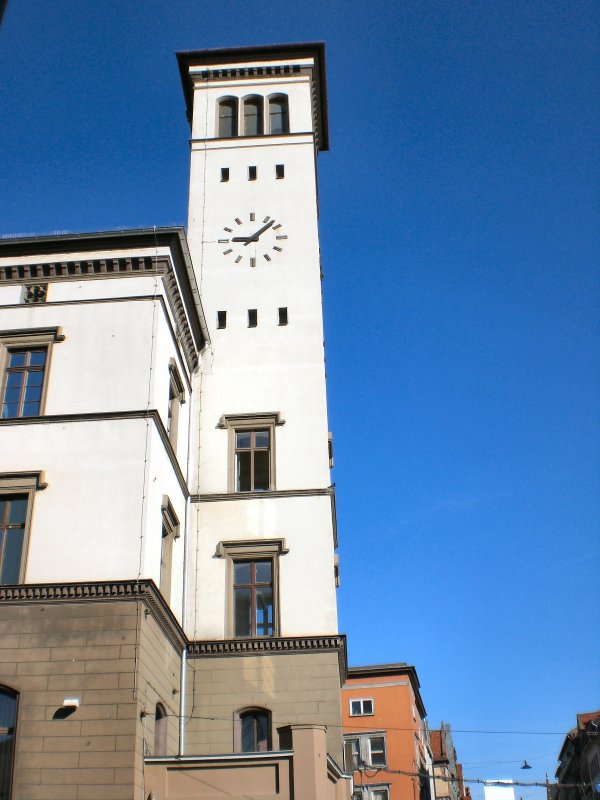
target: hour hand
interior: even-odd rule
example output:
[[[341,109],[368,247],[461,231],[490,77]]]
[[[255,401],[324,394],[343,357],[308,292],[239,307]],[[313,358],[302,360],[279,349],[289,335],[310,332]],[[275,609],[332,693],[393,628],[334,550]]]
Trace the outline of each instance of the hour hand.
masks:
[[[268,222],[250,237],[249,236],[245,242],[245,246],[252,242],[257,242],[261,234],[270,227],[274,224],[274,220],[271,220]]]
[[[247,245],[251,239],[251,237],[232,237],[231,242],[243,242]]]

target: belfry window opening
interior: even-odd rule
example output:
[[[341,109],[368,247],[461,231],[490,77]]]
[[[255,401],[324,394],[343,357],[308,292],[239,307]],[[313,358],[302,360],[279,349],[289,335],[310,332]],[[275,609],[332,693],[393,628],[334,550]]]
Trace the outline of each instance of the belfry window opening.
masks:
[[[266,133],[274,135],[286,134],[290,131],[288,97],[284,94],[276,94],[266,99],[260,96],[253,95],[240,100],[235,97],[222,97],[217,102],[217,138],[230,138],[240,136],[260,136]]]

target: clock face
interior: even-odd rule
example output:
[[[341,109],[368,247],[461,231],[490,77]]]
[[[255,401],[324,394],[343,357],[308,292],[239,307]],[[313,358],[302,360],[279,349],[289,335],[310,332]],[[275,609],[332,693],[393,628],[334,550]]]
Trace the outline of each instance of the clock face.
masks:
[[[283,252],[288,238],[283,229],[282,225],[269,215],[257,218],[256,212],[250,212],[243,217],[236,217],[233,222],[223,227],[219,234],[218,244],[223,246],[222,254],[236,264],[256,267],[259,263],[272,261],[278,255]]]

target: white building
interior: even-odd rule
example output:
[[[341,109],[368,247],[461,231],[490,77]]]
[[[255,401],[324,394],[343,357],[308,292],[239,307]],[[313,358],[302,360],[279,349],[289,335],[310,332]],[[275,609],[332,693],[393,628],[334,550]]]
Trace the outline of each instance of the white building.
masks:
[[[350,784],[342,775],[339,688],[345,674],[345,639],[337,633],[335,500],[329,477],[331,443],[327,427],[317,212],[316,155],[328,145],[323,45],[309,44],[179,54],[179,61],[192,131],[188,234],[176,228],[0,240],[0,635],[0,795],[15,798],[119,798],[248,797],[343,798]]]

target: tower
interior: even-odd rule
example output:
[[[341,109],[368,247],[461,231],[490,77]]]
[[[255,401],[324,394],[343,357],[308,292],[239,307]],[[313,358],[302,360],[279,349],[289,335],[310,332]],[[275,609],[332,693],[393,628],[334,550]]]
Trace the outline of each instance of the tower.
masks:
[[[328,435],[324,359],[316,167],[317,153],[328,148],[324,45],[302,44],[180,53],[179,61],[192,131],[188,239],[211,339],[195,392],[200,406],[195,497],[196,529],[195,556],[190,558],[187,624],[202,657],[213,651],[230,657],[215,668],[230,673],[233,688],[250,665],[244,655],[253,652],[260,689],[247,694],[249,705],[265,706],[272,719],[271,730],[293,721],[321,722],[330,726],[328,749],[340,757],[338,663],[344,664],[344,642],[337,632],[335,501],[330,479],[330,440]],[[315,678],[300,696],[295,689],[294,673]],[[197,748],[206,732],[191,724],[187,740]],[[223,705],[225,717],[233,710]]]

